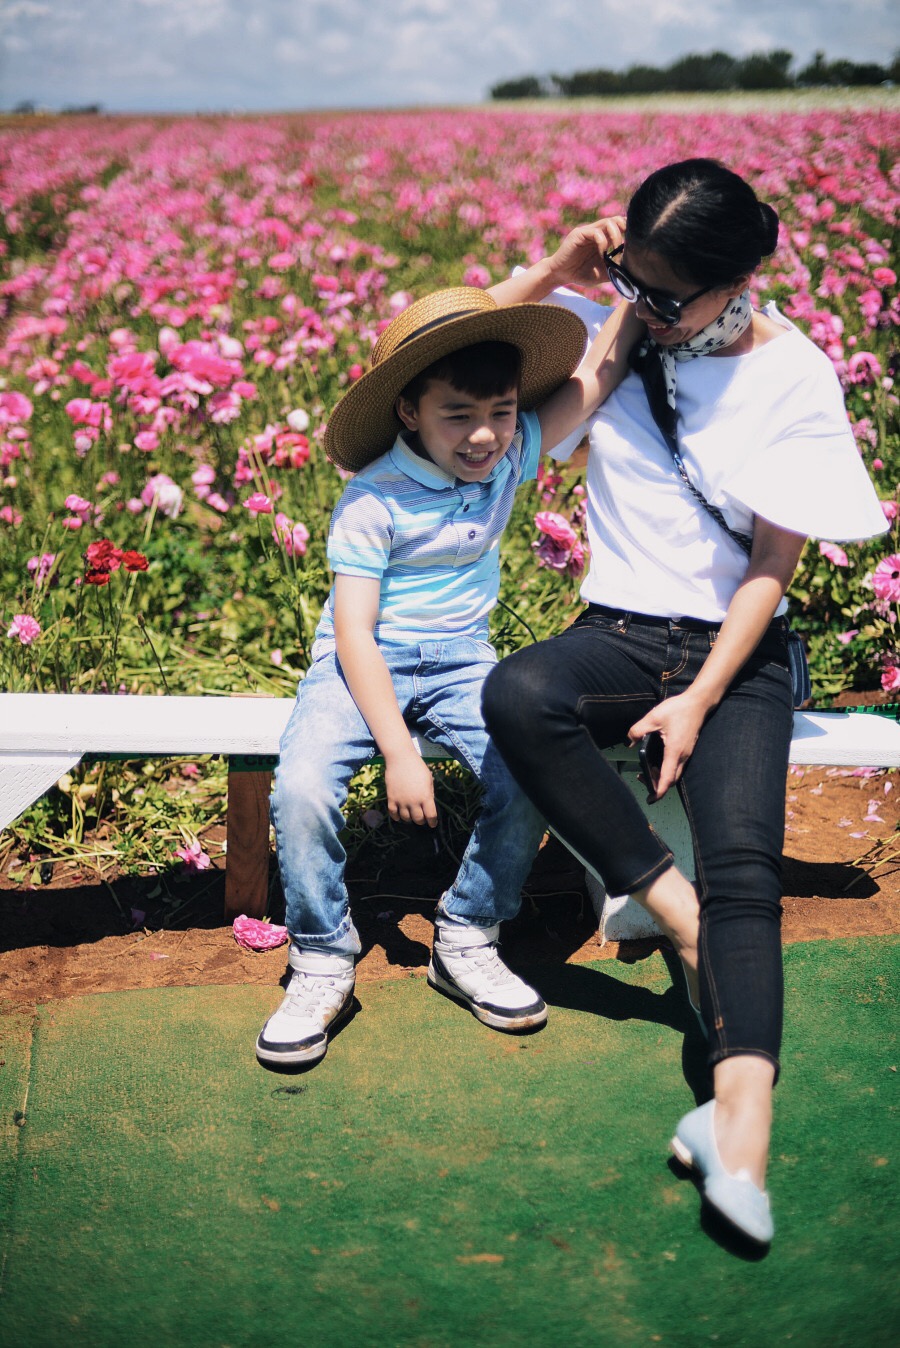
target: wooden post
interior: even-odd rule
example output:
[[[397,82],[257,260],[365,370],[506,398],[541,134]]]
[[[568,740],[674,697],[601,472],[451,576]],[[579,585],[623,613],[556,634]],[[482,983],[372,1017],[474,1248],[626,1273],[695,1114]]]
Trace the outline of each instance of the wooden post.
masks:
[[[268,891],[269,856],[269,798],[274,760],[265,755],[233,756],[229,759],[228,783],[225,920],[231,922],[240,914],[262,919],[266,914]]]

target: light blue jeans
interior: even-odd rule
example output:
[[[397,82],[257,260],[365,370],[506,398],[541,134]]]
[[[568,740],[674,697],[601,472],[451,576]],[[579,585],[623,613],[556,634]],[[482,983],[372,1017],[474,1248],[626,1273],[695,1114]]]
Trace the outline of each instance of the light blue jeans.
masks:
[[[346,854],[338,836],[345,822],[342,812],[353,775],[378,752],[373,738],[349,691],[331,642],[320,642],[314,650],[314,661],[302,682],[281,742],[272,803],[279,866],[286,902],[286,925],[294,943],[349,954],[359,953],[360,942],[352,921],[344,875]],[[443,912],[483,928],[513,917],[519,910],[521,891],[544,831],[544,822],[513,779],[485,730],[481,710],[482,687],[497,658],[490,644],[467,636],[411,645],[381,645],[399,705],[409,727],[442,748],[473,772],[483,788],[479,814],[454,884],[442,898]]]

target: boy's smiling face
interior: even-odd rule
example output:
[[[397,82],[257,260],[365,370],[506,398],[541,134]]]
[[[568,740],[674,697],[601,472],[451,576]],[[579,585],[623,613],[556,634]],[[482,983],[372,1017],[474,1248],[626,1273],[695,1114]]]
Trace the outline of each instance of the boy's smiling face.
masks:
[[[464,481],[476,482],[484,480],[507,451],[515,431],[518,398],[515,386],[498,396],[478,398],[458,390],[446,379],[430,379],[417,405],[402,396],[397,401],[397,412],[406,429],[414,434],[409,437],[413,448],[424,454],[447,473]]]

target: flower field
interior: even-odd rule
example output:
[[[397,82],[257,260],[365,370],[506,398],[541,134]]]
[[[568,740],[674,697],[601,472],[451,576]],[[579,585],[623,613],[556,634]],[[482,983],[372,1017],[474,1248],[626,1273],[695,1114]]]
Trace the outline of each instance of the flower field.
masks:
[[[320,447],[329,411],[347,383],[360,375],[379,330],[414,297],[446,284],[492,284],[514,264],[543,256],[574,223],[622,210],[641,177],[664,162],[694,154],[715,155],[746,176],[782,216],[781,242],[756,287],[760,303],[772,298],[828,353],[841,379],[859,445],[893,531],[865,547],[810,543],[792,590],[794,623],[808,635],[815,695],[821,704],[844,688],[900,690],[897,377],[900,316],[894,253],[900,192],[900,110],[884,107],[745,114],[472,111],[171,120],[79,119],[8,121],[0,132],[0,680],[10,690],[292,693],[305,666],[315,623],[329,585],[324,553],[328,517],[343,481]],[[501,654],[558,629],[575,609],[584,548],[579,478],[548,467],[535,487],[523,492],[504,546],[502,602],[493,633]],[[114,809],[113,788],[87,792],[79,809]],[[73,800],[65,821],[74,842],[83,823]],[[195,821],[180,822],[188,854]]]

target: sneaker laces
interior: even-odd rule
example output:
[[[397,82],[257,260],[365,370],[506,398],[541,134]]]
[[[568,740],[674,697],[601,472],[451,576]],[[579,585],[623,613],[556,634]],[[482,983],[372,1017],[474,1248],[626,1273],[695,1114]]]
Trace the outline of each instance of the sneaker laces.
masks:
[[[282,1009],[291,1015],[302,1016],[314,1015],[321,1008],[330,1008],[336,1010],[344,999],[346,992],[336,976],[313,975],[303,971],[294,970],[286,991],[286,1000]]]
[[[448,951],[450,958],[454,956],[463,958],[478,970],[489,984],[498,987],[520,981],[503,963],[495,942],[463,948],[452,948]]]

